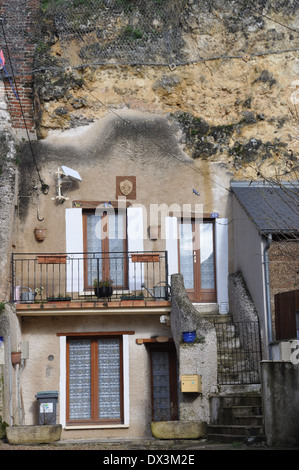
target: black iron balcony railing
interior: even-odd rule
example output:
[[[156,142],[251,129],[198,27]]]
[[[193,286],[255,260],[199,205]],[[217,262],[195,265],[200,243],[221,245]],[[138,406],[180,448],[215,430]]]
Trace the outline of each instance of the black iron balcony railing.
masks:
[[[161,252],[110,252],[62,253],[13,253],[12,258],[12,302],[34,302],[67,301],[107,299],[133,300],[138,299],[154,299],[169,300],[167,251]]]

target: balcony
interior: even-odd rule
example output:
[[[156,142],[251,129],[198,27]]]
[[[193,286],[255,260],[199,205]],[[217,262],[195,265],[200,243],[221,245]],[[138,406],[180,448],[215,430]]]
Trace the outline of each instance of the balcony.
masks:
[[[157,307],[169,305],[168,267],[167,260],[167,252],[119,252],[51,253],[13,253],[12,258],[12,293],[11,300],[17,304],[17,310],[33,310],[42,309],[46,311],[61,308],[68,309],[91,308]],[[113,285],[111,290],[101,289],[104,283],[106,288],[108,283]]]

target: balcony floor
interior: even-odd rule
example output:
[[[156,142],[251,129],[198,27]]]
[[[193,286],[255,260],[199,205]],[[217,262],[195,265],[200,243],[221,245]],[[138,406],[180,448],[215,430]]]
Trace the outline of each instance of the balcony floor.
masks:
[[[37,303],[39,302],[17,303],[16,306],[16,314],[22,316],[28,316],[37,315],[41,316],[50,315],[78,315],[119,314],[158,314],[169,313],[171,309],[171,302],[163,300],[119,300],[115,299],[110,301],[70,301],[45,302]]]

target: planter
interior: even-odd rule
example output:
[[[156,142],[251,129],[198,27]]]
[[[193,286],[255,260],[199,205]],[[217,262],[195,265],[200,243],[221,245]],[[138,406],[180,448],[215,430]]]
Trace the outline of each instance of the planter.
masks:
[[[40,264],[66,264],[67,255],[39,255],[37,257],[39,265]]]
[[[104,287],[95,288],[94,291],[97,298],[104,298],[111,297],[113,293],[113,288],[108,286],[102,286]]]
[[[132,254],[131,257],[131,261],[134,262],[159,262],[160,258],[160,255],[157,253],[153,253],[155,254]]]
[[[206,436],[207,424],[206,422],[196,421],[162,421],[158,422],[151,422],[151,429],[153,436],[157,439],[197,439],[202,438]]]
[[[21,351],[17,351],[19,352],[12,352],[11,355],[11,361],[13,365],[18,364],[21,362],[21,353],[22,355]]]
[[[73,299],[70,297],[48,297],[47,300],[47,302],[69,302]]]
[[[182,332],[183,342],[188,343],[193,343],[196,337],[196,331],[191,331],[189,332]]]
[[[35,228],[34,232],[36,240],[39,241],[43,241],[46,237],[46,235],[47,229],[43,228]]]
[[[37,444],[48,443],[60,440],[61,436],[62,426],[60,425],[24,425],[22,426],[8,426],[6,429],[6,436],[9,444]]]

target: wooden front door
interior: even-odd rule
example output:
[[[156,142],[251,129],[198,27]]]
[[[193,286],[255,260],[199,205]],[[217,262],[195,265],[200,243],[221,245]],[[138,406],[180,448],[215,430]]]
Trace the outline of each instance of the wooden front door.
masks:
[[[175,349],[173,344],[166,344],[152,343],[150,346],[151,370],[151,381],[152,403],[152,421],[163,421],[176,420],[178,419],[177,406],[177,386],[176,363],[176,356]]]

